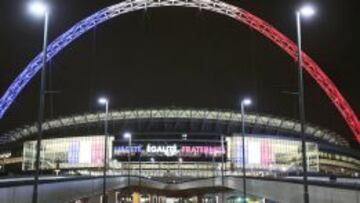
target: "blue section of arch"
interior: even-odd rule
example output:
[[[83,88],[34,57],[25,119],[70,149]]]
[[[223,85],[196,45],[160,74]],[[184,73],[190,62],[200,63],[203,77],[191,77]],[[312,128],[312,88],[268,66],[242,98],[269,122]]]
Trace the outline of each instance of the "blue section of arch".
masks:
[[[108,14],[109,7],[97,12],[76,24],[50,44],[48,47],[47,61],[51,60],[55,55],[77,38],[87,31],[107,20],[110,18]],[[13,82],[7,90],[0,100],[0,118],[2,118],[7,110],[26,85],[35,75],[42,67],[42,62],[43,52],[42,52],[34,58],[18,76]]]
[[[174,6],[197,7],[201,9],[203,4],[209,4],[209,7],[203,7],[209,10],[229,16],[239,21],[248,25],[252,28],[259,32],[279,46],[293,58],[296,59],[297,55],[297,45],[269,24],[261,19],[246,11],[217,0],[196,0],[192,1],[184,0],[166,0],[160,1],[144,0],[134,1],[130,0],[124,1],[104,9],[79,22],[49,45],[48,50],[48,61],[74,40],[97,25],[118,15],[128,12],[148,8],[146,7]],[[318,83],[330,98],[341,114],[353,132],[356,139],[360,144],[360,123],[355,113],[337,88],[330,79],[312,59],[304,53],[304,68]],[[26,67],[14,81],[0,99],[0,120],[7,110],[26,85],[42,67],[41,60],[44,54],[40,53]]]

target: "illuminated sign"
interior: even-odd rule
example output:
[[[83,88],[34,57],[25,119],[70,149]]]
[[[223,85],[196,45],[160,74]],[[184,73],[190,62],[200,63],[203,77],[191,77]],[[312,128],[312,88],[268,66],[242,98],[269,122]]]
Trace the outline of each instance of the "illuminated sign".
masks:
[[[187,155],[194,156],[199,156],[203,155],[208,156],[218,156],[226,153],[224,148],[223,150],[221,146],[195,146],[183,145],[181,148],[181,154],[187,156]]]
[[[158,154],[164,154],[164,155],[169,157],[178,155],[179,153],[178,146],[176,144],[170,145],[156,145],[148,144],[146,148],[146,153],[153,154],[151,153]]]
[[[132,145],[131,147],[129,146],[114,146],[113,148],[113,152],[114,156],[125,155],[127,155],[129,152],[134,153],[141,153],[142,151],[142,145]]]
[[[130,152],[131,154],[131,160],[146,160],[154,156],[158,160],[169,161],[178,160],[179,156],[185,160],[194,161],[219,161],[222,156],[226,154],[226,147],[222,148],[221,144],[217,142],[205,144],[189,140],[180,140],[177,142],[173,141],[169,143],[165,141],[160,142],[158,141],[147,140],[145,141],[136,142],[129,146],[127,142],[115,141],[113,144],[113,157],[119,160],[126,160]]]

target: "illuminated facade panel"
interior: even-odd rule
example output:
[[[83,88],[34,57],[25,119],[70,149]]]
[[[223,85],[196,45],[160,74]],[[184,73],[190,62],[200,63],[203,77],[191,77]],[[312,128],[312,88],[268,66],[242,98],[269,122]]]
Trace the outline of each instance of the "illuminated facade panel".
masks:
[[[297,171],[301,169],[301,141],[285,139],[264,137],[255,137],[245,136],[245,164],[247,169],[272,170],[276,170]],[[243,163],[242,144],[242,136],[233,136],[227,138],[228,147],[227,158],[233,165],[234,168],[241,168]],[[307,143],[308,171],[319,171],[319,153],[317,144],[313,143]]]
[[[220,142],[197,142],[190,140],[185,141],[181,140],[174,141],[164,140],[160,141],[156,141],[149,139],[145,140],[133,142],[131,147],[128,146],[128,143],[120,141],[115,141],[113,145],[113,158],[122,161],[127,161],[130,151],[131,153],[131,160],[137,160],[146,161],[152,158],[156,159],[158,161],[176,161],[180,158],[184,161],[196,161],[201,162],[218,161],[222,161],[222,157],[226,158],[225,157],[226,151],[226,146],[223,147]]]
[[[151,139],[139,142],[134,142],[130,148],[127,142],[121,141],[114,141],[114,137],[110,137],[108,145],[110,162],[110,166],[117,168],[115,163],[120,163],[120,170],[123,166],[127,167],[129,153],[131,150],[131,161],[134,168],[139,161],[144,162],[142,168],[147,169],[146,165],[152,165],[152,168],[160,168],[156,165],[170,163],[177,163],[180,157],[184,162],[181,167],[189,169],[196,169],[205,168],[211,170],[218,167],[218,162],[225,161],[228,169],[236,171],[242,167],[243,156],[242,151],[242,137],[235,135],[227,138],[223,150],[220,143],[210,143],[189,140],[185,142],[181,140],[168,142],[166,139],[160,142],[155,142]],[[88,136],[84,137],[59,138],[43,140],[41,150],[41,169],[54,169],[58,168],[65,169],[90,168],[102,167],[104,156],[104,136]],[[245,162],[247,170],[274,171],[301,171],[301,141],[270,137],[246,136],[245,141]],[[23,170],[34,170],[35,160],[36,141],[29,141],[24,143],[23,158]],[[319,153],[317,144],[313,143],[307,143],[308,167],[309,171],[315,172],[319,171]],[[156,164],[150,162],[151,158],[156,159]],[[171,168],[169,164],[166,168]],[[175,168],[180,167],[176,165]]]
[[[42,169],[54,169],[59,167],[64,168],[94,167],[99,167],[103,165],[104,155],[104,136],[88,136],[84,137],[60,138],[53,139],[42,140],[40,157]],[[24,143],[23,158],[23,170],[33,170],[35,166],[36,146],[36,141],[29,141]],[[110,136],[109,143],[109,157],[111,157],[111,150],[112,142],[114,138]]]

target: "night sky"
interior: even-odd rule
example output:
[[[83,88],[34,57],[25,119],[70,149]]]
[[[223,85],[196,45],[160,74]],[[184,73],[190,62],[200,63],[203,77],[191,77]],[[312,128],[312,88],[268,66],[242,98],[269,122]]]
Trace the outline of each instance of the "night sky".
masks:
[[[60,91],[51,98],[47,97],[46,119],[102,110],[97,103],[97,98],[102,95],[109,96],[111,109],[160,107],[185,107],[238,110],[240,97],[248,96],[254,99],[254,104],[250,111],[297,119],[297,97],[283,92],[297,91],[297,72],[296,65],[285,52],[257,32],[230,18],[203,10],[177,7],[149,9],[120,16],[101,25],[79,38],[51,61],[49,69],[52,73],[51,87],[47,89]],[[317,16],[303,21],[303,48],[325,71],[341,91],[356,113],[360,113],[359,69],[360,63],[357,59],[359,42],[358,12],[355,0],[319,0],[314,2],[318,9]],[[42,43],[42,19],[31,16],[26,9],[27,0],[1,0],[0,7],[0,93],[2,95],[10,84],[20,72],[41,49]],[[305,100],[307,121],[335,131],[345,136],[356,145],[349,129],[335,107],[312,78],[305,76]],[[294,41],[296,32],[294,11],[301,1],[289,0],[240,0],[227,2],[246,9],[270,23]],[[51,0],[50,42],[78,21],[98,10],[120,1],[90,0]],[[40,78],[38,74],[17,98],[0,122],[0,133],[28,124],[34,123],[37,118],[39,84]]]

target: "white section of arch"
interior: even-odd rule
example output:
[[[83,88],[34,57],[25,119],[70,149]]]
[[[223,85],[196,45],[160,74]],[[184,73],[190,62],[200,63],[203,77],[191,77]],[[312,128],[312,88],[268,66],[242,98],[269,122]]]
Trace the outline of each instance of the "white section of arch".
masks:
[[[48,48],[48,61],[73,41],[83,34],[97,25],[119,15],[143,9],[160,7],[173,6],[197,8],[214,12],[231,17],[238,21],[243,23],[249,26],[265,36],[279,46],[293,58],[296,59],[297,51],[297,46],[290,40],[276,29],[266,22],[246,11],[242,9],[217,0],[160,0],[156,1],[152,0],[128,0],[106,8],[92,15],[76,24],[50,44]],[[328,96],[339,111],[351,129],[355,138],[360,144],[360,123],[355,113],[336,87],[326,74],[321,69],[308,55],[302,52],[304,61],[304,68],[316,81]],[[29,82],[41,68],[41,62],[42,54],[37,55],[15,80],[0,99],[0,118],[4,115],[6,111],[14,101],[21,91]]]

